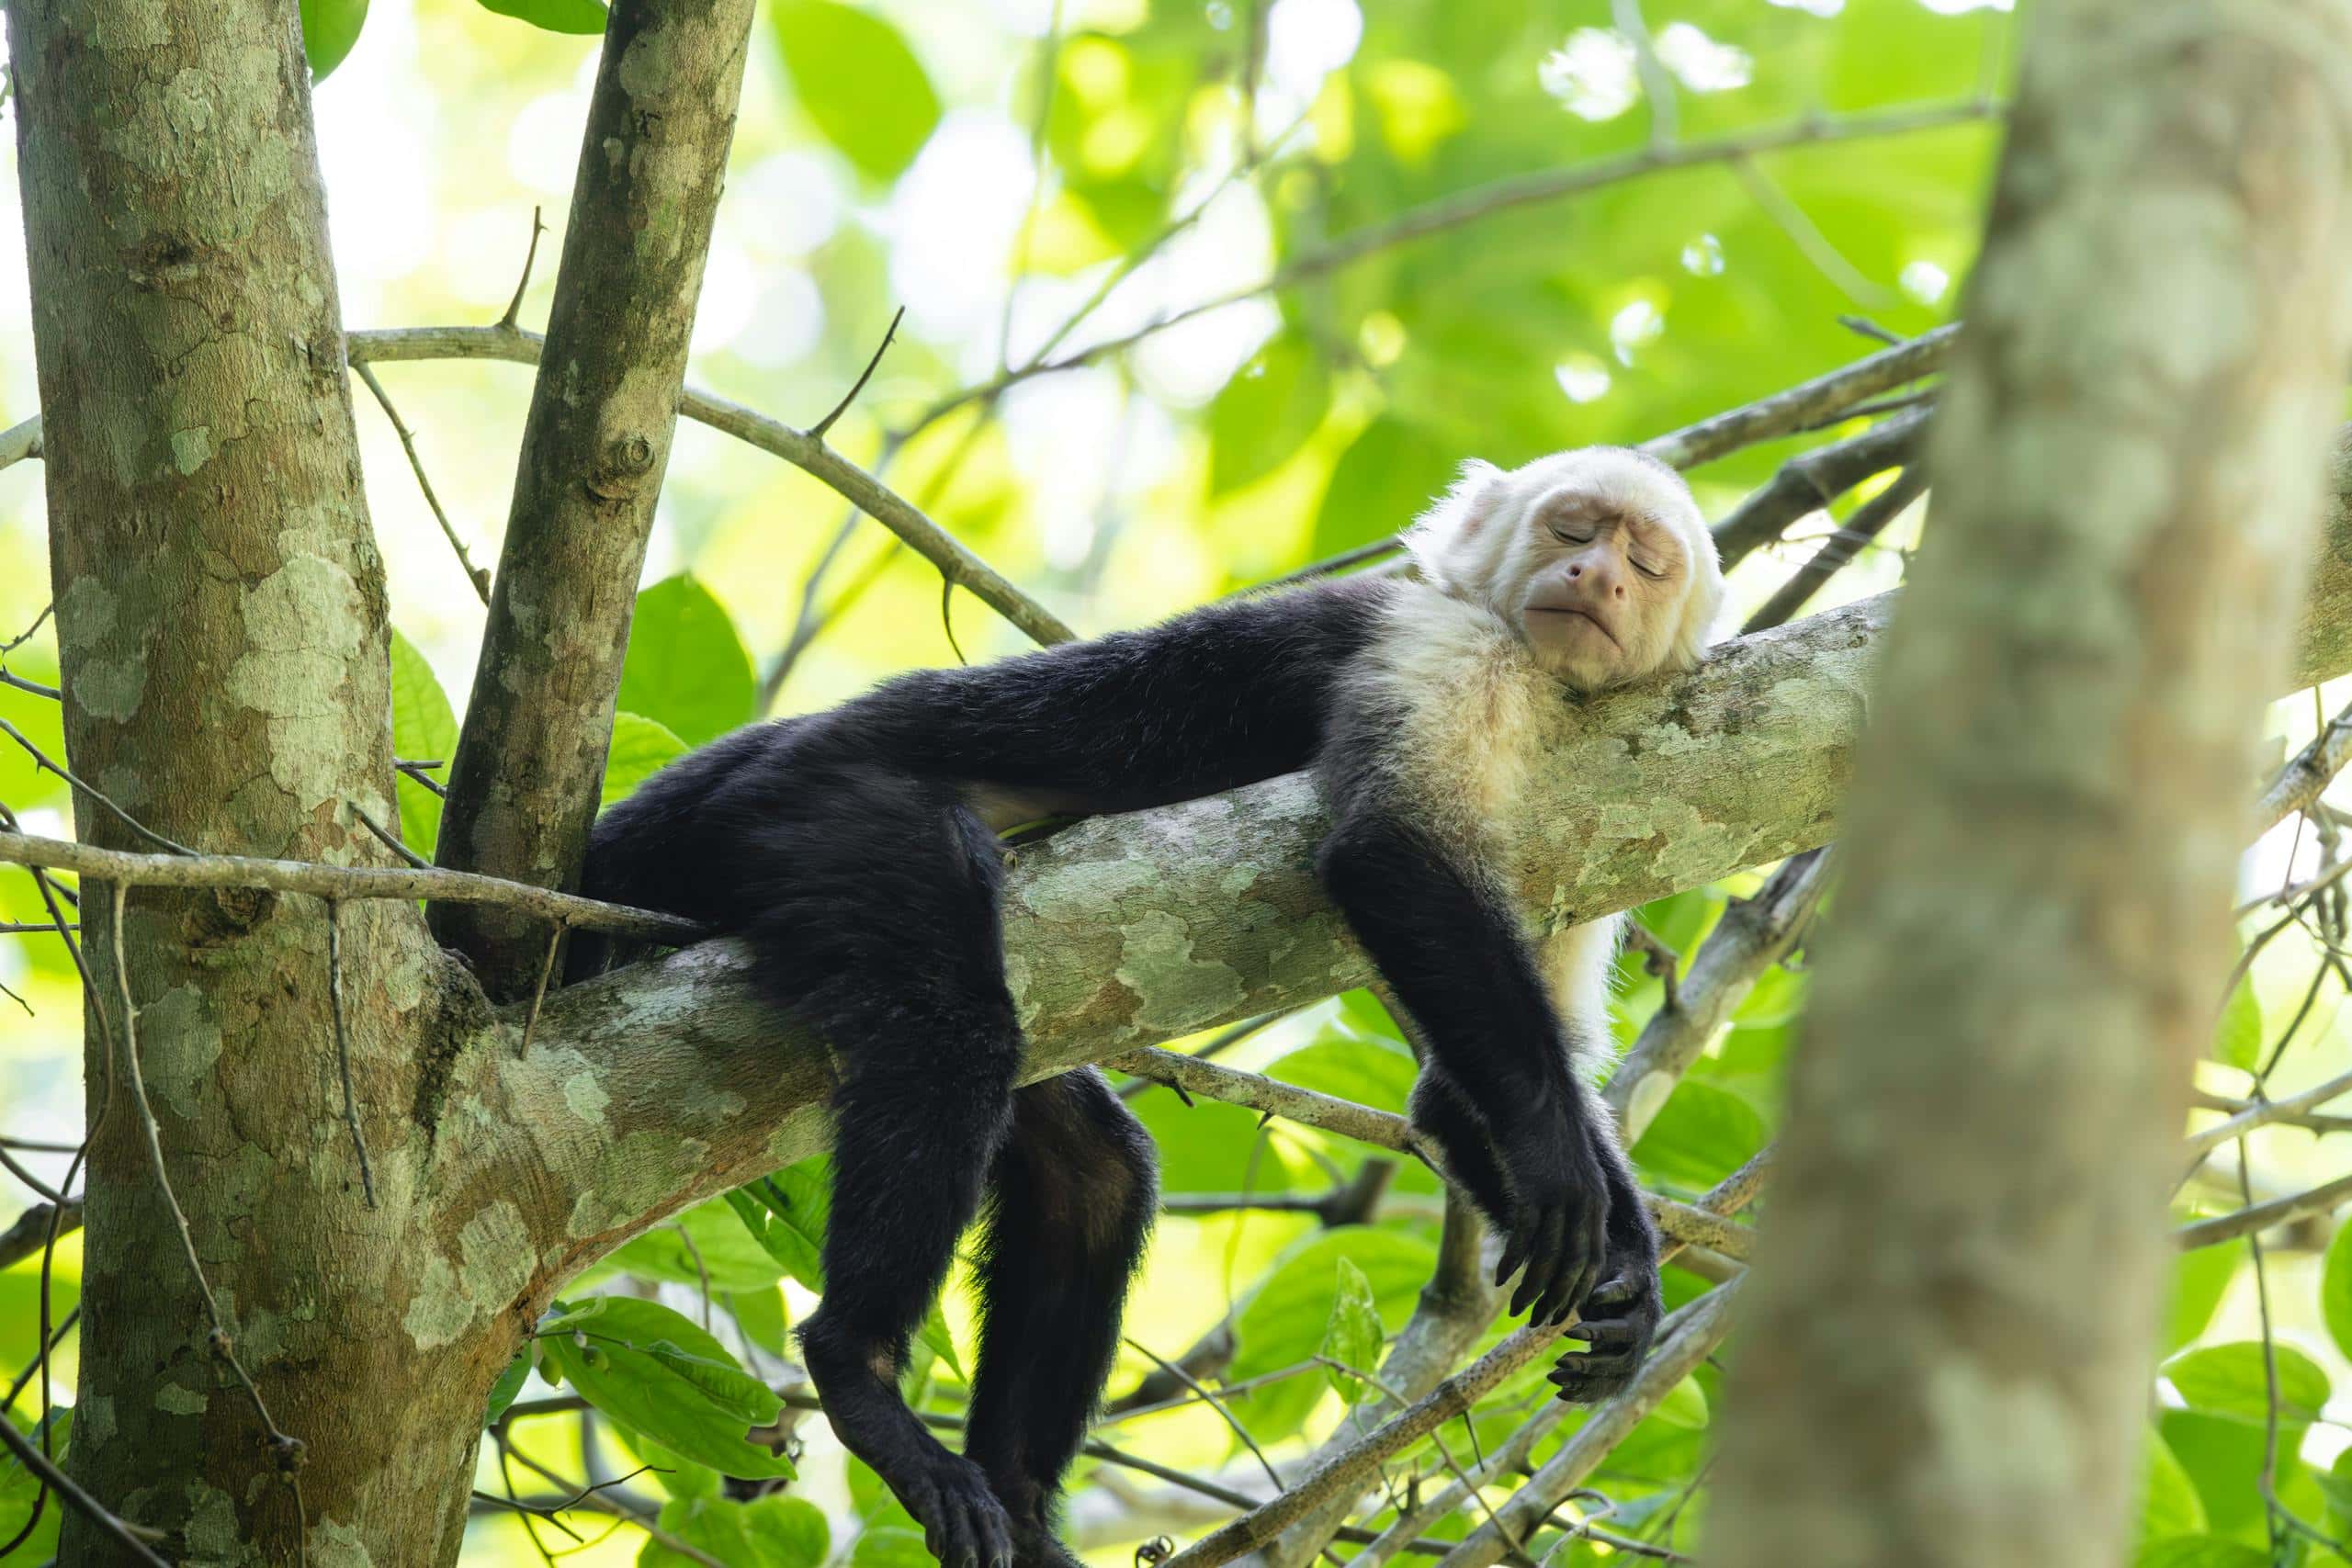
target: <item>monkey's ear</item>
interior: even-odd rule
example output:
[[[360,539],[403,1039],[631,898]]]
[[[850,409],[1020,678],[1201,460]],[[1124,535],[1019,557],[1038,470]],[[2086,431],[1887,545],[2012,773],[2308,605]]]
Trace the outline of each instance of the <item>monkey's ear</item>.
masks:
[[[1457,581],[1475,556],[1488,525],[1499,510],[1507,490],[1505,472],[1482,459],[1472,458],[1464,461],[1452,487],[1419,515],[1404,536],[1404,544],[1429,580],[1442,586]]]

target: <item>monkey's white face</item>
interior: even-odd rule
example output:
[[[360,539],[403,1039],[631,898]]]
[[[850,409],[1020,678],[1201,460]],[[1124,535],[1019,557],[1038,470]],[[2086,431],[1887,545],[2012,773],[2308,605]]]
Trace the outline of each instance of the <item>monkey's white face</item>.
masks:
[[[1572,688],[1596,692],[1664,670],[1693,667],[1721,604],[1723,584],[1713,542],[1683,480],[1662,464],[1624,448],[1596,447],[1556,454],[1507,472],[1482,463],[1468,464],[1453,491],[1423,517],[1408,541],[1429,580],[1447,592],[1483,605],[1518,631],[1540,665]]]

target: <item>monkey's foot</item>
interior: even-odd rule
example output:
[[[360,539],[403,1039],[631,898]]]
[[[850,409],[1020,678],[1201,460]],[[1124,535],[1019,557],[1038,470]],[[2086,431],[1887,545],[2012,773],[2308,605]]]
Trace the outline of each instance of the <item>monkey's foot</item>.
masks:
[[[1613,1275],[1583,1302],[1577,1323],[1566,1331],[1567,1337],[1585,1341],[1588,1348],[1562,1355],[1546,1379],[1556,1386],[1560,1399],[1580,1404],[1599,1404],[1624,1392],[1646,1357],[1662,1314],[1656,1271],[1630,1269]]]
[[[944,1568],[1012,1568],[1015,1561],[1013,1525],[978,1466],[960,1457],[944,1452],[926,1459],[898,1474],[884,1474],[886,1483],[924,1531],[925,1545]]]

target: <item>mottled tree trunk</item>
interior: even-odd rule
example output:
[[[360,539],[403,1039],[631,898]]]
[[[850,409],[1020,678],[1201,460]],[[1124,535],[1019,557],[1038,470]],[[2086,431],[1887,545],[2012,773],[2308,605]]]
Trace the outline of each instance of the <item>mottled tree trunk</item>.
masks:
[[[363,502],[296,7],[271,0],[20,0],[9,6],[68,745],[75,769],[159,832],[198,849],[347,863],[379,856],[354,807],[392,819],[385,583]],[[152,891],[130,897],[122,940],[144,1074],[173,1182],[234,1348],[282,1430],[303,1441],[311,1562],[429,1563],[455,1551],[488,1368],[418,1350],[397,1315],[418,1250],[415,1041],[443,1008],[449,971],[407,904],[353,905],[341,922],[353,1059],[379,1202],[368,1208],[340,1111],[322,905],[301,897]],[[298,1514],[253,1406],[209,1342],[211,1325],[156,1179],[125,1071],[108,890],[85,883],[83,919],[103,1001],[87,1039],[91,1145],[79,1394],[69,1461],[82,1484],[129,1518],[168,1530],[173,1559],[210,1563],[295,1562]],[[85,798],[76,807],[85,838],[150,848]],[[72,1563],[113,1561],[105,1540],[69,1517],[62,1554]]]
[[[436,856],[441,864],[549,886],[573,886],[598,801],[633,604],[675,425],[692,328],[744,68],[752,0],[620,0],[614,6],[574,186],[551,320],[526,432],[491,610],[452,771]],[[551,933],[543,923],[492,906],[436,905],[433,929],[467,955],[493,997],[526,994],[545,966]]]
[[[2113,1564],[2120,1560],[2144,1415],[2167,1178],[2177,1177],[2188,1066],[2208,1035],[2227,953],[2233,862],[2249,827],[2253,739],[2288,647],[2352,323],[2342,261],[2352,235],[2352,4],[2301,0],[2249,8],[2209,0],[2043,0],[2033,15],[2022,94],[1930,458],[1937,495],[1928,551],[1894,626],[1847,820],[1848,876],[1786,1115],[1787,1150],[1735,1378],[1708,1562],[1732,1568]]]

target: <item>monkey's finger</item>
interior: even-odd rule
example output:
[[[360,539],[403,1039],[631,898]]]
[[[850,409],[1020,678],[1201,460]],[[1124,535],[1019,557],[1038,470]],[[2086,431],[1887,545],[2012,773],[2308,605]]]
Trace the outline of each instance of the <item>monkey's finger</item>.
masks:
[[[1632,1275],[1621,1273],[1597,1286],[1585,1300],[1584,1307],[1589,1310],[1632,1304],[1641,1298],[1642,1291],[1640,1281]]]
[[[1510,1312],[1513,1316],[1526,1312],[1539,1300],[1550,1280],[1549,1269],[1555,1266],[1563,1239],[1563,1216],[1557,1209],[1547,1209],[1535,1215],[1530,1232],[1528,1267],[1510,1300]]]
[[[983,1568],[1012,1568],[1014,1554],[1009,1518],[1001,1508],[992,1508],[985,1514],[983,1521]]]
[[[1514,1218],[1497,1264],[1492,1282],[1498,1289],[1527,1258],[1534,1215],[1523,1209]]]
[[[1581,1318],[1567,1332],[1568,1336],[1598,1348],[1603,1347],[1637,1347],[1644,1337],[1645,1327],[1638,1323],[1628,1319]]]

